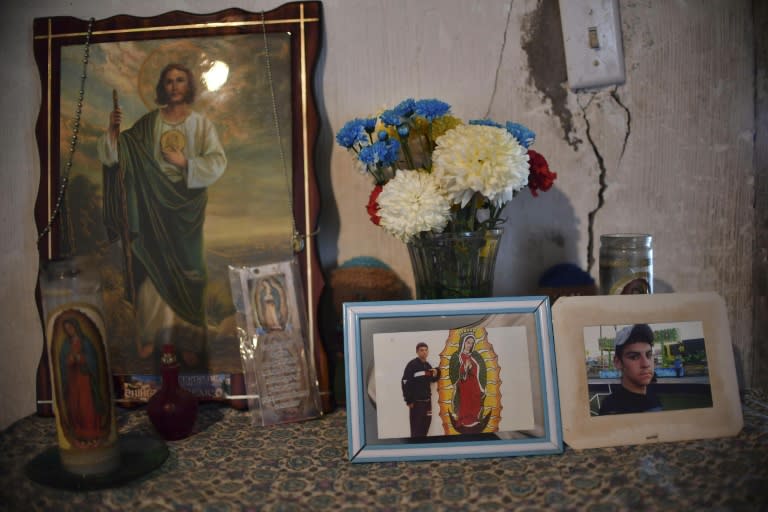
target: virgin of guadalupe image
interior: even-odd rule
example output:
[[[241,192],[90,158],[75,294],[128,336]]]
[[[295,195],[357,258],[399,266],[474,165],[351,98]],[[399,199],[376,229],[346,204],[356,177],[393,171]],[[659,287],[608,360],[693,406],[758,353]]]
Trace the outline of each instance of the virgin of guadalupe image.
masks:
[[[127,130],[121,131],[122,112],[115,97],[107,131],[98,142],[98,155],[103,165],[104,221],[110,241],[122,240],[127,298],[133,305],[139,331],[136,337],[138,355],[145,359],[151,356],[162,343],[173,342],[187,368],[206,368],[206,287],[208,282],[203,237],[208,187],[217,181],[227,168],[227,160],[215,127],[206,117],[192,109],[196,93],[196,80],[189,68],[179,63],[169,63],[160,71],[155,90],[155,102],[159,107],[144,115]]]
[[[109,390],[106,360],[104,352],[99,350],[92,339],[85,333],[80,320],[74,317],[67,317],[60,324],[60,330],[56,337],[61,340],[59,345],[58,362],[61,379],[58,391],[59,410],[62,415],[61,424],[68,440],[78,446],[93,445],[110,434],[111,412]]]
[[[491,412],[483,416],[486,393],[487,374],[485,362],[478,352],[474,350],[476,339],[472,333],[466,333],[461,339],[461,350],[453,354],[450,361],[450,377],[455,389],[452,402],[453,408],[450,418],[454,429],[461,433],[473,433],[482,432],[491,416]]]
[[[443,429],[446,435],[469,434],[497,432],[502,419],[501,386],[499,359],[488,337],[488,330],[484,327],[466,327],[450,330],[443,349],[440,354],[440,368],[448,374],[438,381],[439,406]]]
[[[267,331],[284,330],[286,326],[288,309],[285,288],[281,279],[273,277],[260,280],[256,288],[255,297],[256,311],[260,326]]]

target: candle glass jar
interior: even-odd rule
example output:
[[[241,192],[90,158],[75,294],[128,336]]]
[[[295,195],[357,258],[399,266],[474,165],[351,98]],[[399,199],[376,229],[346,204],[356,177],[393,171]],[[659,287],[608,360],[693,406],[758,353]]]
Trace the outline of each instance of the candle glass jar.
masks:
[[[600,290],[602,295],[629,294],[653,294],[653,259],[652,236],[648,234],[607,234],[600,237],[601,242],[599,258]]]
[[[113,399],[112,380],[108,359],[100,284],[97,276],[81,273],[73,259],[64,259],[48,262],[40,275],[40,284],[48,358],[59,452],[62,468],[75,475],[88,476],[107,474],[117,469],[120,463],[120,455]]]

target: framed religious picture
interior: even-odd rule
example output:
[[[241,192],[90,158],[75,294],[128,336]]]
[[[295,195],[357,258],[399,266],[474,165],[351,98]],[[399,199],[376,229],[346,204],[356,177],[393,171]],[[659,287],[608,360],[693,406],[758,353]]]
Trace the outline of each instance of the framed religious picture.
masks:
[[[67,17],[37,18],[34,24],[34,51],[41,78],[42,100],[37,126],[41,179],[35,212],[40,235],[39,250],[43,262],[68,255],[100,270],[111,364],[117,383],[117,397],[125,401],[145,401],[159,384],[160,346],[173,342],[182,366],[182,383],[200,397],[215,399],[242,393],[243,382],[233,302],[228,278],[228,265],[258,265],[295,258],[306,298],[300,306],[308,319],[308,337],[326,407],[330,404],[326,361],[315,317],[323,283],[314,238],[319,205],[313,157],[319,118],[311,86],[321,44],[321,2],[293,2],[266,12],[253,13],[233,8],[209,14],[193,14],[176,11],[153,17],[116,16],[98,21]]]
[[[352,462],[487,457],[558,453],[562,451],[562,442],[549,303],[546,297],[450,300],[366,302],[345,303],[343,309],[345,344],[349,457]]]
[[[725,302],[715,293],[667,294],[581,297],[560,298],[552,308],[560,387],[560,401],[565,443],[575,448],[581,448],[662,442],[735,435],[742,429],[743,421]]]

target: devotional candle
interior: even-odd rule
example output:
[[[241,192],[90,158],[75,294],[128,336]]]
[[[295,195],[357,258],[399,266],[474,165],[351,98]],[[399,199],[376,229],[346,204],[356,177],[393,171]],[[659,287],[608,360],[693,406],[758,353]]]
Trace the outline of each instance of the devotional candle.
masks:
[[[108,360],[101,291],[98,279],[80,271],[72,258],[50,261],[41,273],[40,282],[48,355],[58,447],[62,466],[68,472],[83,476],[107,474],[119,467],[120,461],[111,376]]]

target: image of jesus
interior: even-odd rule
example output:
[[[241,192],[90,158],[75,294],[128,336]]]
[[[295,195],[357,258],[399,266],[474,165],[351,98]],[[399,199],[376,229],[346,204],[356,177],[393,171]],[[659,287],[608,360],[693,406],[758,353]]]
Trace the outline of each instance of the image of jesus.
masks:
[[[192,108],[196,93],[196,83],[192,72],[183,65],[171,62],[161,71],[155,90],[157,108],[144,115],[129,129],[121,131],[122,112],[116,101],[109,118],[108,130],[98,142],[98,155],[103,165],[104,193],[104,221],[110,241],[122,239],[126,262],[126,288],[134,291],[131,298],[136,314],[138,356],[148,358],[164,343],[174,343],[186,368],[202,369],[206,364],[206,321],[205,304],[207,276],[203,236],[208,187],[215,183],[227,169],[227,159],[213,123]]]

